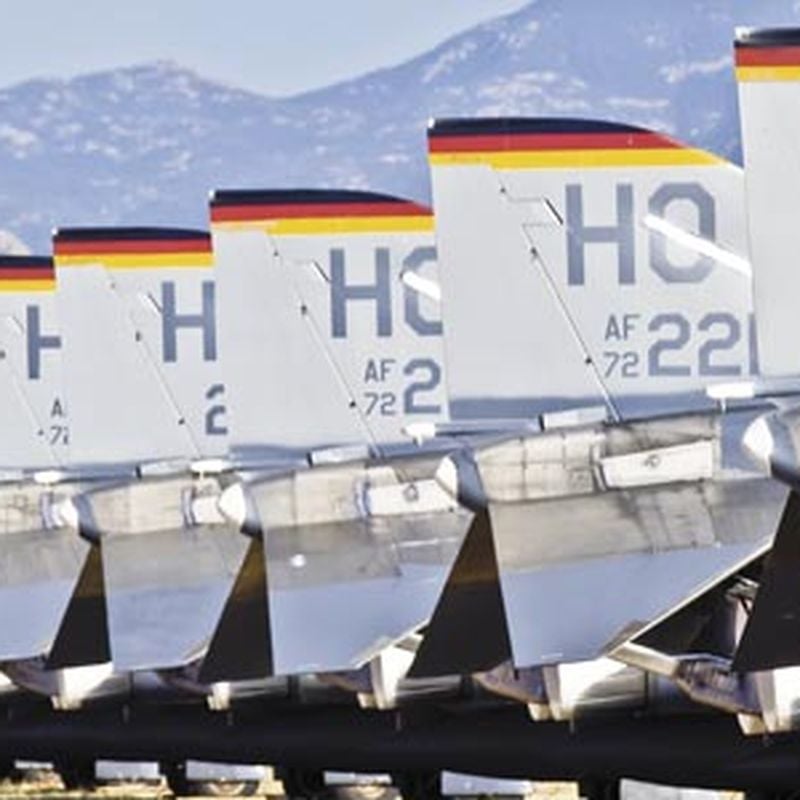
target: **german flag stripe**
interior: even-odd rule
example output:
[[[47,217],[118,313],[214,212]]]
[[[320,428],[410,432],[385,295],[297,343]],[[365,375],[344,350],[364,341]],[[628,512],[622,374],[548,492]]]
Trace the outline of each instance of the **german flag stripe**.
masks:
[[[434,228],[433,216],[417,217],[364,217],[292,219],[262,219],[231,221],[215,223],[215,227],[227,230],[260,230],[273,235],[315,235],[378,234],[406,234],[431,232]]]
[[[429,162],[435,166],[484,164],[499,169],[540,169],[551,168],[558,169],[626,167],[691,166],[711,166],[725,163],[723,159],[705,151],[693,149],[622,149],[525,150],[430,152]]]
[[[447,152],[492,152],[508,150],[517,151],[544,151],[630,149],[685,149],[681,144],[666,136],[652,132],[630,133],[564,134],[512,134],[461,136],[430,136],[429,141],[429,153]]]
[[[273,219],[265,218],[244,219],[214,222],[215,228],[226,230],[258,230],[273,235],[329,235],[397,233],[401,234],[420,233],[433,231],[434,225],[432,216],[372,217],[326,217]]]
[[[357,190],[296,189],[292,190],[272,190],[234,190],[218,191],[212,196],[210,212],[212,223],[217,228],[262,230],[274,235],[297,235],[431,231],[433,227],[432,209],[418,203],[389,195]]]
[[[23,293],[36,292],[47,292],[54,291],[56,287],[55,277],[46,277],[36,278],[31,276],[27,279],[7,279],[0,276],[0,292],[19,292]]]
[[[54,241],[54,252],[56,256],[78,254],[86,255],[99,253],[104,254],[113,253],[117,254],[180,253],[198,253],[211,252],[211,243],[210,237],[204,241],[192,240],[163,240],[151,241],[121,240],[75,241],[58,239]]]
[[[284,204],[221,206],[211,208],[211,218],[214,223],[231,221],[258,220],[348,218],[413,217],[431,216],[431,209],[418,204],[409,202],[392,204],[364,203],[327,204],[302,204],[288,205]]]
[[[6,267],[0,266],[0,280],[29,280],[52,279],[55,277],[53,267],[28,266],[22,265],[17,267]]]
[[[99,229],[75,229],[56,233],[53,244],[55,261],[60,266],[80,266],[99,264],[112,269],[202,267],[213,266],[213,258],[210,233],[204,232],[170,230],[165,234],[148,229],[135,229],[110,231]]]
[[[633,126],[601,121],[552,118],[508,118],[504,119],[455,119],[434,121],[428,132],[429,158],[433,165],[485,164],[499,169],[625,167],[675,165],[702,165],[723,163],[721,159],[707,152],[687,147],[666,135]]]
[[[351,234],[411,234],[433,232],[434,226],[433,217],[390,217],[370,218],[366,217],[330,218],[267,220],[260,219],[232,221],[215,223],[215,228],[223,230],[257,230],[276,236],[346,235]]]
[[[735,51],[736,77],[739,82],[769,82],[796,81],[800,80],[800,46],[778,46],[774,47],[737,45]]]
[[[99,264],[110,269],[123,269],[186,268],[209,267],[214,266],[213,253],[207,252],[175,252],[163,253],[159,252],[118,254],[114,252],[96,253],[56,254],[56,264],[61,267],[74,266],[89,266]]]
[[[59,242],[128,241],[155,242],[164,242],[173,240],[201,242],[209,240],[209,231],[191,229],[160,227],[108,227],[98,228],[83,227],[79,228],[59,228],[54,235],[54,241]]]
[[[739,82],[767,82],[796,81],[800,80],[800,65],[796,66],[776,66],[754,67],[736,67],[736,77]]]
[[[415,205],[410,201],[400,197],[381,193],[361,190],[319,189],[237,189],[235,190],[217,190],[212,194],[211,203],[212,207],[236,206],[354,206],[359,205],[392,206]]]
[[[735,52],[735,62],[737,67],[796,66],[800,66],[800,46],[770,47],[754,47],[743,45],[737,45]]]
[[[777,29],[743,30],[738,35],[735,45],[735,63],[737,80],[742,82],[761,81],[800,81],[800,30],[791,28],[779,28]]]
[[[55,287],[55,275],[53,262],[50,257],[5,255],[0,257],[0,292],[30,292],[53,291]]]

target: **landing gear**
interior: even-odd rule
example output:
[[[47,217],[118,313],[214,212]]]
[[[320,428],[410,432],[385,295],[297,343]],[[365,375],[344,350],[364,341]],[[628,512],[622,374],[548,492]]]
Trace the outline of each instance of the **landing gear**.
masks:
[[[95,765],[93,761],[72,761],[68,763],[58,763],[55,765],[65,789],[72,791],[93,791],[96,787]]]
[[[291,768],[280,768],[275,771],[276,776],[281,780],[287,800],[398,800],[396,789],[391,785],[379,783],[359,782],[351,784],[347,783],[327,785],[323,771]],[[424,800],[431,800],[429,795]]]
[[[250,780],[234,781],[205,781],[189,781],[189,795],[198,796],[229,798],[252,797],[258,792],[259,782]]]
[[[587,800],[620,800],[621,796],[620,789],[620,780],[602,781],[586,780],[579,782],[579,796]]]
[[[327,788],[327,796],[328,800],[399,800],[397,791],[392,785],[374,784],[361,784],[357,785],[346,785],[330,787]]]
[[[276,769],[276,775],[282,782],[287,800],[319,800],[325,796],[326,788],[323,771],[319,770],[314,770],[291,768]]]
[[[423,772],[405,772],[392,775],[393,784],[400,793],[402,800],[442,800],[441,781],[441,774],[437,771],[427,771]]]
[[[251,780],[232,781],[216,780],[192,780],[187,777],[184,763],[174,763],[162,766],[162,771],[171,792],[177,797],[198,796],[231,798],[236,797],[250,797],[257,793],[260,782]]]

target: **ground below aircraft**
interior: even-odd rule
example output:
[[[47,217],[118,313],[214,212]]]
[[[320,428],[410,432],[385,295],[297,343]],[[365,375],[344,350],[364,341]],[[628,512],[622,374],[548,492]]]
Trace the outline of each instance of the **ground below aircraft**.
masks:
[[[800,783],[800,734],[744,738],[732,716],[698,711],[659,717],[651,714],[601,717],[570,723],[532,723],[521,705],[478,696],[470,702],[419,704],[393,712],[365,711],[346,701],[306,706],[293,702],[249,702],[222,715],[194,703],[168,707],[161,704],[99,705],[74,713],[54,712],[39,705],[14,708],[13,723],[0,725],[0,759],[20,758],[82,765],[100,759],[178,763],[189,758],[220,762],[280,764],[295,796],[321,797],[317,775],[325,769],[392,774],[407,800],[432,800],[431,778],[444,769],[503,777],[582,782],[586,798],[613,798],[623,777],[660,784],[746,790],[755,798],[789,798]]]

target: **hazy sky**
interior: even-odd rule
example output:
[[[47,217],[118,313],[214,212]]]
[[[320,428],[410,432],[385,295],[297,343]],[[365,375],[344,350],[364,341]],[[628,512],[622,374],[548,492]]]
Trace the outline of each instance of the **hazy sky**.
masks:
[[[33,77],[49,76],[70,77],[74,74],[155,59],[172,59],[209,77],[270,94],[287,94],[321,85],[377,67],[390,65],[427,50],[446,37],[480,21],[521,7],[526,0],[25,0],[0,0],[4,30],[0,55],[0,87]]]

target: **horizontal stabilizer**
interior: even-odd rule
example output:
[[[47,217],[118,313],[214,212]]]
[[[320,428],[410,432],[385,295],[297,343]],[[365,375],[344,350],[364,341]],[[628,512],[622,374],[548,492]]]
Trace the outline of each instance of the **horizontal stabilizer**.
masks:
[[[43,530],[31,530],[2,536],[3,557],[0,561],[0,660],[5,661],[45,655],[50,649],[70,601],[84,563],[88,545],[71,530]]]
[[[487,671],[510,658],[510,646],[490,520],[486,510],[480,510],[474,517],[410,670],[409,677],[418,678]]]
[[[176,528],[104,537],[102,546],[108,599],[109,633],[115,667],[122,670],[161,668],[183,665],[194,660],[206,646],[220,615],[246,546],[246,540],[234,529],[219,525],[202,525],[190,528]]]
[[[736,648],[735,618],[742,593],[748,592],[751,585],[750,575],[760,573],[765,557],[763,553],[741,567],[735,575],[716,584],[692,601],[664,619],[648,630],[633,643],[648,649],[672,655],[692,653],[703,653],[725,658],[732,659]],[[745,583],[739,582],[744,577]]]
[[[264,531],[269,611],[275,674],[357,669],[386,647],[428,623],[468,527],[469,517],[452,507],[452,500],[430,480],[401,483],[394,471],[384,467],[365,469],[362,464],[316,469],[252,485],[250,489]],[[309,498],[307,503],[296,503],[296,497]]]
[[[109,644],[102,558],[99,546],[91,546],[76,586],[47,660],[47,669],[59,669],[111,661],[111,653]]]
[[[789,495],[775,538],[772,550],[767,557],[752,611],[742,636],[734,661],[733,668],[741,672],[758,671],[800,665],[800,495],[793,491]]]
[[[603,655],[622,640],[637,637],[729,575],[767,547],[781,490],[762,479],[724,484],[664,486],[531,503],[490,506],[514,662],[518,667],[591,659]]]
[[[268,601],[268,595],[263,543],[261,539],[253,539],[210,644],[199,673],[200,681],[207,684],[224,681],[257,679],[271,675],[273,671]]]

